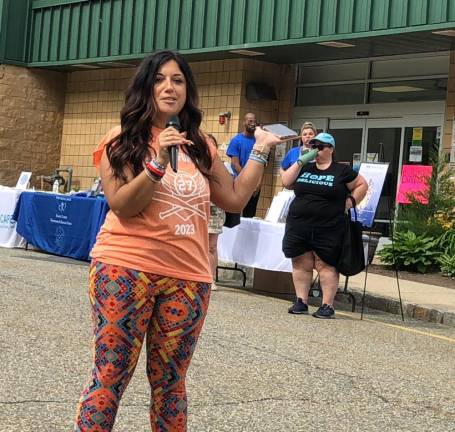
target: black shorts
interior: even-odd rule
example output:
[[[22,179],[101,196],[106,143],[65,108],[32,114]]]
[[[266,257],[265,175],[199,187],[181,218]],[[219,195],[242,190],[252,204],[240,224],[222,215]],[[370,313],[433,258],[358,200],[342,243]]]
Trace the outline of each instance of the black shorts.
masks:
[[[344,224],[341,223],[331,227],[324,228],[320,227],[301,226],[294,224],[287,224],[282,244],[284,255],[288,258],[295,258],[309,251],[313,251],[326,263],[332,266],[337,266],[340,257],[342,241],[343,240]]]

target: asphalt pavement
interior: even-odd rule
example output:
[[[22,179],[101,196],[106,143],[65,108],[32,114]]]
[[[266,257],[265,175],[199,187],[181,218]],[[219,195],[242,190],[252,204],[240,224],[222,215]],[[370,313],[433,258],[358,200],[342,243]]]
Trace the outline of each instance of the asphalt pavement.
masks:
[[[294,316],[287,313],[288,301],[236,289],[220,287],[212,296],[208,317],[189,372],[187,384],[189,400],[189,432],[207,432],[244,431],[248,432],[315,431],[455,431],[455,327],[409,319],[403,325],[398,316],[372,310],[366,310],[365,319],[361,321],[358,314],[338,309],[336,320],[319,320],[309,316]],[[88,378],[91,364],[90,339],[90,312],[88,300],[88,265],[31,251],[0,249],[0,392],[0,432],[50,432],[71,431],[78,398]],[[123,399],[117,419],[115,432],[149,432],[148,415],[149,393],[143,355]]]

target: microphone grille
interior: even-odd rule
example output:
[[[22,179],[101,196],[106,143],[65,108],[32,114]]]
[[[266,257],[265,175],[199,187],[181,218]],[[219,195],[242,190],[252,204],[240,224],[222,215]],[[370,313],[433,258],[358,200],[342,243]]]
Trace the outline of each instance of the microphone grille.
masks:
[[[171,117],[170,118],[166,124],[166,127],[173,127],[178,130],[180,130],[181,127],[179,117],[175,115]]]

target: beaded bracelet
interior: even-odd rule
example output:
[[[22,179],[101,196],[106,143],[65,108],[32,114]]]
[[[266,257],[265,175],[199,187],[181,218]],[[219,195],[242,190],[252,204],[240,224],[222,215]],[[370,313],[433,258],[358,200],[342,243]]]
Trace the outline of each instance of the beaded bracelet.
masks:
[[[165,172],[158,169],[152,164],[151,163],[147,163],[146,166],[147,169],[155,175],[159,177],[160,177],[164,176]]]
[[[265,166],[267,165],[267,159],[260,157],[254,154],[250,154],[249,159],[260,163]]]
[[[144,168],[145,173],[150,180],[155,183],[159,183],[160,182],[162,177],[160,177],[156,176],[152,173],[146,168]]]
[[[261,152],[255,151],[252,152],[253,156],[254,156],[262,160],[267,164],[269,159],[269,155]]]
[[[253,154],[261,158],[263,158],[267,160],[268,162],[269,154],[267,153],[265,153],[255,149],[252,149],[251,152],[251,154]]]
[[[166,171],[166,166],[163,165],[158,162],[156,158],[153,158],[151,161],[152,164],[156,166],[159,170],[164,171],[162,172]]]
[[[154,158],[150,160],[150,164],[152,164],[155,168],[164,173],[166,171],[166,167],[158,162],[156,158]]]
[[[151,180],[155,182],[159,182],[161,180],[165,173],[165,171],[159,169],[153,164],[153,160],[151,161],[146,163],[145,166],[145,171],[147,175]]]

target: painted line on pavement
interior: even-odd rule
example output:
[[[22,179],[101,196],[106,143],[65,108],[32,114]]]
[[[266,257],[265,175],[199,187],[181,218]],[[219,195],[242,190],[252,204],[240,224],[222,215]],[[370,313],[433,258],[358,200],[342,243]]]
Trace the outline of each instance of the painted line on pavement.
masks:
[[[400,325],[395,324],[385,323],[381,321],[376,320],[363,317],[363,321],[371,322],[376,324],[380,324],[389,327],[398,329],[404,331],[422,335],[443,340],[450,343],[455,343],[455,339],[453,338],[431,333],[418,330]],[[337,311],[335,314],[347,317],[356,319],[360,321],[361,319],[352,314],[340,312]]]

